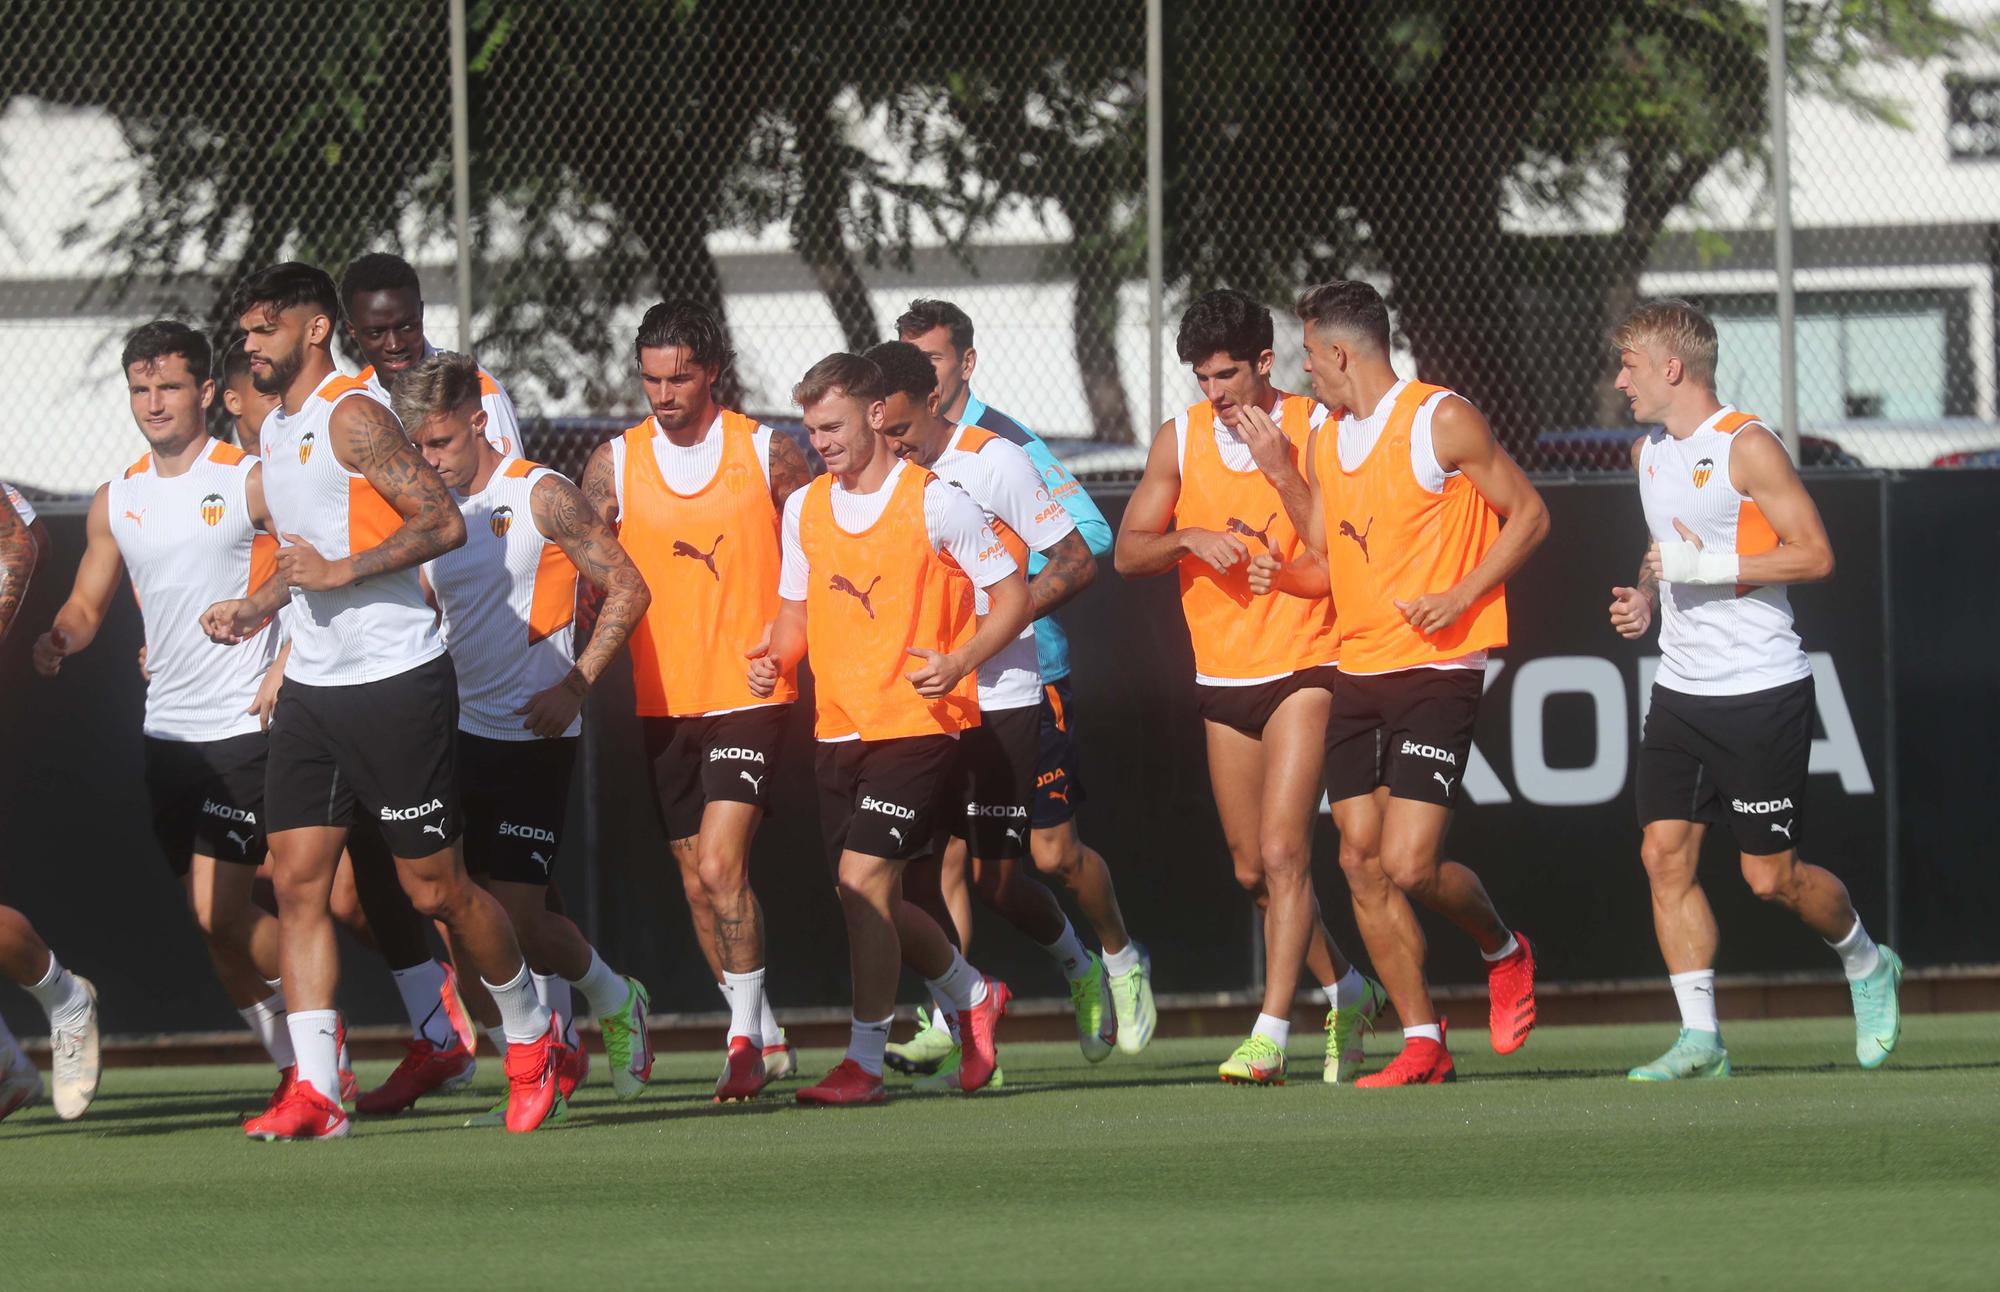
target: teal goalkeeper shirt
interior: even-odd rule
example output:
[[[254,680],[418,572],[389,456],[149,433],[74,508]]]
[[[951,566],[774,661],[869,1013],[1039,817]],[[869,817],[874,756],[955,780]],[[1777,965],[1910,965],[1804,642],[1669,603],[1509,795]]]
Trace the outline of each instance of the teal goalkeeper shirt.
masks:
[[[1050,495],[1065,507],[1094,557],[1103,557],[1112,550],[1113,533],[1097,505],[1042,438],[1014,418],[985,404],[976,394],[968,391],[966,406],[960,419],[962,424],[977,426],[1022,447],[1041,475]],[[1068,676],[1071,671],[1067,636],[1054,615],[1047,615],[1035,621],[1040,674],[1049,683]],[[1036,575],[1048,562],[1039,552],[1029,553],[1028,576]]]

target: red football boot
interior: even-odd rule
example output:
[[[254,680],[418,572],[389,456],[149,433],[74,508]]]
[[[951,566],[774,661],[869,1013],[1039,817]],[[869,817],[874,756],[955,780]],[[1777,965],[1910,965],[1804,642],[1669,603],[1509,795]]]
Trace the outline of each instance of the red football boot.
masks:
[[[339,1099],[342,1104],[354,1104],[358,1095],[358,1083],[352,1070],[346,1039],[345,1019],[337,1019],[336,1043],[338,1074],[340,1088]]]
[[[792,1076],[797,1070],[797,1051],[780,1028],[780,1039],[778,1043],[761,1047],[767,1081],[776,1081]]]
[[[405,1041],[406,1055],[381,1086],[360,1095],[354,1102],[358,1113],[374,1116],[401,1113],[427,1094],[454,1090],[470,1082],[476,1073],[476,1063],[472,1054],[454,1041],[450,1048],[440,1049],[427,1040],[415,1038]]]
[[[870,1074],[849,1057],[835,1067],[818,1084],[798,1090],[795,1097],[799,1104],[810,1106],[845,1106],[883,1103],[886,1099],[883,1078]]]
[[[746,1101],[756,1096],[769,1083],[760,1045],[741,1035],[730,1038],[723,1071],[715,1087],[714,1102],[723,1103]]]
[[[1355,1087],[1372,1088],[1450,1083],[1455,1081],[1455,1066],[1443,1040],[1433,1041],[1427,1038],[1406,1038],[1403,1049],[1391,1063],[1381,1071],[1363,1077],[1354,1082]],[[1438,1022],[1442,1038],[1446,1025],[1441,1017]]]
[[[560,1097],[559,1072],[565,1060],[567,1048],[561,1042],[561,1021],[552,1016],[548,1029],[533,1043],[508,1045],[504,1066],[509,1085],[509,1093],[505,1123],[508,1131],[518,1133],[532,1131],[542,1124]]]
[[[341,1107],[327,1099],[309,1084],[289,1077],[281,1087],[283,1094],[268,1111],[247,1121],[243,1128],[248,1137],[265,1141],[284,1140],[322,1140],[349,1136],[351,1121]]]
[[[258,1117],[267,1117],[274,1113],[287,1098],[296,1081],[296,1063],[280,1070],[278,1083]]]
[[[959,1023],[961,1056],[958,1072],[959,1088],[966,1093],[977,1091],[987,1084],[997,1067],[997,1028],[1000,1018],[1005,1016],[1012,992],[1003,981],[987,978],[987,1000],[969,1009],[961,1011]]]
[[[566,1101],[572,1097],[575,1090],[587,1079],[590,1063],[588,1052],[578,1037],[574,1045],[565,1042],[564,1055],[558,1073],[558,1086],[561,1097]]]
[[[1489,1026],[1492,1049],[1500,1055],[1511,1054],[1523,1045],[1536,1023],[1537,1007],[1534,992],[1535,960],[1528,939],[1516,932],[1517,948],[1515,952],[1489,965]]]

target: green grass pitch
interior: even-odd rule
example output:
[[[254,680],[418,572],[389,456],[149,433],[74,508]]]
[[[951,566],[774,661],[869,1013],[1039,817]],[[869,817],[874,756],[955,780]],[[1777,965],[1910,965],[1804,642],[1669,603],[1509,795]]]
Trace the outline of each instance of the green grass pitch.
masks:
[[[87,1119],[64,1125],[42,1103],[0,1124],[0,1287],[568,1288],[651,1287],[1406,1287],[1991,1288],[2000,1283],[2000,1017],[1913,1017],[1890,1067],[1866,1074],[1853,1065],[1851,1026],[1839,1020],[1735,1024],[1727,1033],[1738,1076],[1686,1086],[1635,1087],[1621,1073],[1673,1039],[1664,1026],[1545,1029],[1512,1059],[1495,1058],[1477,1036],[1460,1037],[1455,1086],[1375,1093],[1322,1086],[1314,1032],[1293,1042],[1293,1083],[1279,1090],[1222,1087],[1212,1073],[1228,1042],[1178,1039],[1090,1068],[1068,1046],[1003,1046],[1005,1089],[968,1097],[902,1095],[878,1110],[798,1110],[784,1090],[747,1108],[711,1107],[712,1055],[663,1057],[647,1094],[618,1104],[597,1072],[562,1126],[522,1138],[460,1125],[496,1098],[500,1065],[482,1058],[479,1086],[328,1145],[251,1144],[235,1128],[271,1085],[262,1068],[111,1070]],[[815,1076],[837,1056],[808,1051],[806,1071]]]

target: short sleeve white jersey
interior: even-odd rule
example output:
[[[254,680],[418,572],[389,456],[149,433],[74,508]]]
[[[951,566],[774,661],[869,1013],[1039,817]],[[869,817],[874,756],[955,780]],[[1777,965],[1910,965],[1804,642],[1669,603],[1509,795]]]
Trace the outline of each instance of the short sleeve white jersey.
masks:
[[[1716,586],[1662,583],[1659,588],[1661,661],[1655,682],[1672,690],[1699,695],[1741,695],[1799,681],[1811,674],[1784,586]],[[1757,503],[1734,488],[1730,475],[1731,452],[1742,434],[1770,434],[1761,424],[1726,405],[1686,438],[1677,440],[1659,427],[1648,434],[1640,452],[1639,483],[1646,521],[1652,538],[1660,542],[1682,541],[1673,521],[1678,520],[1698,536],[1705,551],[1749,555],[1772,550],[1779,541]]]
[[[565,553],[536,527],[531,500],[534,487],[546,478],[561,478],[552,470],[519,459],[503,463],[480,493],[457,499],[467,530],[466,544],[425,564],[424,569],[442,610],[444,637],[454,665],[460,697],[459,729],[488,739],[522,741],[539,738],[525,729],[519,710],[534,695],[561,682],[573,665],[573,625],[578,571]],[[573,736],[581,729],[579,720],[563,734]]]
[[[361,380],[331,373],[293,414],[275,409],[267,420],[262,433],[264,495],[279,535],[297,534],[330,561],[373,548],[402,525],[401,515],[360,475],[339,463],[331,443],[330,420],[337,406],[348,399],[375,399]],[[287,679],[315,686],[356,685],[398,675],[434,659],[445,651],[436,613],[425,599],[416,567],[373,576],[344,588],[315,592],[295,589],[284,623],[293,643],[285,670]]]
[[[941,479],[958,488],[980,507],[985,520],[1009,547],[1015,561],[1024,566],[1030,552],[1045,552],[1077,528],[1071,514],[1050,495],[1040,474],[1022,447],[982,429],[960,426],[931,468]],[[1033,623],[979,669],[979,701],[982,711],[995,712],[1041,703],[1041,677]],[[976,611],[982,615],[988,612],[987,597],[978,593]]]
[[[207,742],[258,732],[261,724],[250,709],[281,639],[275,623],[265,625],[247,641],[234,646],[214,644],[199,627],[200,615],[215,602],[244,597],[275,573],[276,541],[252,524],[246,486],[259,461],[229,444],[213,441],[187,471],[175,477],[160,477],[149,453],[106,487],[110,530],[131,581],[144,624],[148,676],[143,730],[147,736],[170,741]]]

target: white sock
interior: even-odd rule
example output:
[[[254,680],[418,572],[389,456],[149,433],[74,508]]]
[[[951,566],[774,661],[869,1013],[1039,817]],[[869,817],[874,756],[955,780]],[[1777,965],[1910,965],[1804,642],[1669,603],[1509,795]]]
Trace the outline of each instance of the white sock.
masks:
[[[1875,972],[1880,964],[1879,949],[1857,916],[1854,926],[1841,941],[1828,944],[1841,958],[1845,975],[1849,980],[1861,979]]]
[[[1683,1027],[1689,1030],[1704,1031],[1719,1035],[1719,1030],[1714,987],[1715,974],[1713,968],[1669,975],[1670,981],[1679,1006]]]
[[[49,1020],[52,1030],[80,1023],[90,1006],[89,996],[78,979],[60,965],[52,951],[48,969],[41,980],[26,989],[38,1000]]]
[[[1253,1028],[1253,1035],[1260,1035],[1269,1039],[1282,1051],[1288,1043],[1290,1023],[1288,1019],[1260,1013]]]
[[[932,1014],[934,1026],[948,1028],[950,1019],[954,1012],[952,1005],[941,991],[927,982],[927,988],[933,1002]]]
[[[309,1085],[329,1102],[338,1103],[340,1094],[337,1057],[338,1015],[334,1009],[289,1012],[286,1021],[297,1064],[297,1081]]]
[[[1091,957],[1078,938],[1073,927],[1065,916],[1062,933],[1053,943],[1044,945],[1043,949],[1054,959],[1068,981],[1076,981],[1087,976],[1091,970]]]
[[[865,1071],[879,1078],[882,1074],[883,1060],[893,1016],[876,1022],[867,1022],[857,1018],[851,1018],[851,1037],[846,1057],[859,1065]]]
[[[1514,954],[1519,949],[1519,943],[1514,934],[1510,931],[1506,942],[1502,947],[1491,953],[1481,953],[1484,960],[1489,963],[1494,963]]]
[[[1334,984],[1321,988],[1331,1009],[1346,1009],[1360,1004],[1366,992],[1365,980],[1356,968],[1351,965],[1347,973]]]
[[[404,1004],[414,1038],[427,1040],[441,1050],[457,1045],[456,1036],[445,1009],[443,995],[446,978],[443,963],[433,959],[411,967],[391,971]]]
[[[740,1036],[761,1045],[762,1030],[764,970],[760,968],[746,973],[724,973],[723,991],[730,1004],[731,1017],[727,1039],[732,1041]]]
[[[1403,1033],[1406,1043],[1413,1039],[1424,1038],[1442,1045],[1442,1032],[1440,1026],[1436,1023],[1412,1026],[1404,1028]]]
[[[761,1045],[766,1048],[784,1044],[784,1038],[771,1005],[768,990],[760,991],[761,1007],[760,1027],[761,1031]]]
[[[282,1071],[296,1062],[294,1050],[290,1038],[285,1007],[282,995],[275,994],[261,1002],[239,1010],[239,1014],[257,1037],[278,1069]]]
[[[1114,977],[1121,976],[1138,967],[1140,963],[1140,950],[1136,942],[1128,940],[1126,946],[1115,952],[1106,951],[1102,955],[1102,962],[1108,975]]]
[[[550,1014],[536,997],[528,968],[524,962],[516,975],[505,984],[494,984],[481,978],[502,1015],[502,1029],[509,1044],[533,1044],[549,1030]]]
[[[559,976],[534,973],[531,968],[531,977],[536,997],[549,1012],[563,1022],[563,1044],[574,1048],[577,1043],[574,1012],[572,1006],[570,983]]]
[[[615,1013],[625,1004],[629,988],[625,979],[610,968],[592,947],[590,965],[583,977],[572,982],[574,988],[583,993],[588,1007],[594,1016],[601,1017]]]
[[[948,1014],[957,1014],[977,1006],[987,999],[986,979],[961,954],[954,949],[952,965],[942,976],[926,981],[934,996],[942,998],[941,1004]]]

